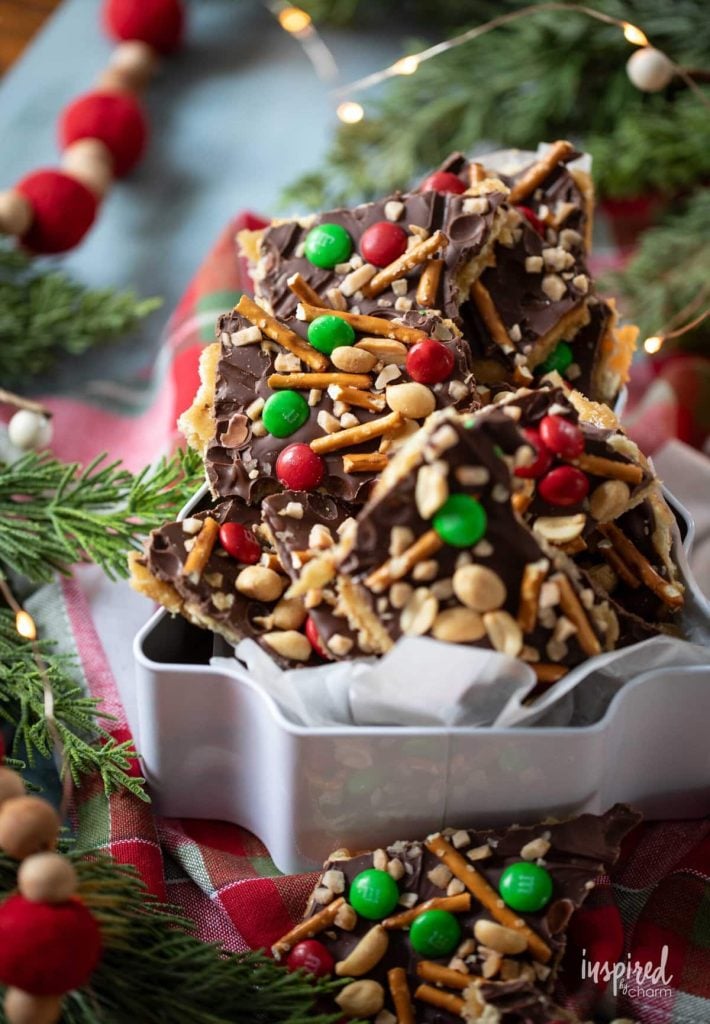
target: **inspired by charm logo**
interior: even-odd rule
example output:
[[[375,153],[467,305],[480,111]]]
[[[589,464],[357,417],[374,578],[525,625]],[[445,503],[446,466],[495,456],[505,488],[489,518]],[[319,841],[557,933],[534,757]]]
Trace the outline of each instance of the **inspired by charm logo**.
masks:
[[[588,959],[586,948],[582,952],[581,976],[583,980],[590,980],[596,983],[603,982],[612,984],[612,991],[614,996],[622,994],[631,998],[671,996],[672,974],[666,974],[669,950],[669,946],[665,945],[661,949],[660,962],[656,965],[650,961],[645,963],[631,960],[631,955],[627,954],[626,962],[592,961]]]

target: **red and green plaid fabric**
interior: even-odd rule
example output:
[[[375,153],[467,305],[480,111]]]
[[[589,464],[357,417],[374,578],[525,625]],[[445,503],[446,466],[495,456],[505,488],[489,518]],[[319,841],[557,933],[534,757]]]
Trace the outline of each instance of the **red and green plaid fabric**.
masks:
[[[642,824],[629,839],[612,877],[603,879],[572,924],[572,944],[566,961],[563,986],[566,1000],[585,1017],[623,1016],[648,1024],[708,1024],[710,1020],[710,825],[707,820]],[[105,846],[118,860],[135,864],[153,893],[180,906],[195,922],[199,935],[235,951],[268,946],[300,917],[315,875],[280,876],[260,840],[237,826],[218,822],[156,818],[150,807],[124,792],[106,799],[98,779],[78,790],[74,807],[75,823],[83,847]],[[121,395],[97,408],[67,396],[48,400],[55,413],[57,455],[86,460],[104,448],[134,466],[143,465],[174,433],[176,416],[193,400],[200,348],[213,338],[215,316],[231,306],[248,283],[244,267],[235,258],[234,237],[238,228],[259,226],[258,219],[245,213],[229,225],[196,276],[171,321],[158,367],[149,382],[143,381],[130,405],[121,404]],[[91,609],[77,580],[57,583],[53,611],[69,628],[87,686],[118,719],[112,726],[117,737],[127,738],[128,729],[109,664],[91,618]],[[688,386],[678,361],[671,374],[663,371],[655,378],[664,382],[662,415],[647,406],[652,389],[634,410],[634,434],[647,451],[657,448],[664,436],[678,433],[680,420],[695,431],[693,409],[702,404],[699,369]],[[611,994],[611,986],[582,979],[582,960],[612,965],[638,961],[659,965],[664,945],[668,947],[667,985]]]

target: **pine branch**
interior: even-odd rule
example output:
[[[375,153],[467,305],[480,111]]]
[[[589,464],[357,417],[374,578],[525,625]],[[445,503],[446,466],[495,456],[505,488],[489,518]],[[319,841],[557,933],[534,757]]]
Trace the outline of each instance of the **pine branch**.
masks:
[[[710,192],[701,188],[677,211],[666,216],[659,225],[646,231],[643,235],[638,250],[622,271],[607,275],[600,284],[603,288],[619,292],[624,312],[640,324],[641,338],[656,334],[678,313],[693,303],[704,289],[708,294],[693,314],[700,313],[710,305]],[[664,347],[664,352],[674,347],[707,353],[710,343],[710,320],[706,320],[694,330],[676,339],[670,339]],[[692,318],[691,314],[673,326],[679,327]]]
[[[72,565],[81,561],[94,561],[112,578],[126,576],[126,555],[148,531],[171,517],[199,486],[203,474],[199,457],[193,452],[179,452],[172,459],[162,459],[155,468],[147,468],[135,477],[116,462],[107,463],[103,455],[83,470],[76,464],[65,464],[50,454],[30,452],[12,464],[0,463],[0,573],[13,571],[33,582],[49,582],[56,571],[68,574]]]
[[[335,1024],[342,1014],[318,1014],[316,1000],[342,986],[343,980],[314,981],[300,973],[289,973],[262,953],[226,954],[218,944],[201,942],[192,932],[192,926],[175,908],[159,903],[146,890],[132,867],[118,864],[104,854],[95,851],[82,855],[75,851],[69,853],[80,877],[79,893],[99,921],[103,941],[102,958],[88,988],[70,994],[65,1000],[60,1024],[171,1024],[182,1020],[197,1024]],[[16,864],[0,855],[0,898],[10,894],[16,883]],[[6,1022],[0,1009],[0,1022]]]
[[[130,331],[139,321],[161,305],[162,300],[154,298],[140,300],[131,291],[117,292],[112,289],[89,289],[69,277],[66,273],[37,262],[5,243],[0,246],[0,378],[4,383],[26,379],[28,374],[35,374],[49,370],[63,353],[80,354],[94,345],[114,340]]]
[[[617,27],[602,25],[572,11],[532,15],[421,65],[416,74],[392,79],[380,95],[362,94],[367,116],[360,124],[340,126],[321,168],[297,181],[285,192],[284,201],[302,207],[329,207],[405,188],[456,149],[468,150],[486,140],[505,146],[535,148],[540,140],[569,136],[592,148],[602,190],[610,194],[640,194],[668,181],[674,187],[704,180],[710,169],[707,112],[700,102],[674,87],[653,97],[640,93],[629,81],[624,67],[631,50]],[[671,13],[665,0],[596,0],[596,9],[641,25],[653,41],[681,64],[702,66],[710,44],[710,22],[700,0],[677,0]],[[523,0],[495,5],[495,14],[524,6]],[[489,12],[476,9],[475,25],[487,19]],[[336,8],[337,0],[319,0],[319,6]]]
[[[73,658],[56,653],[51,642],[40,640],[38,644],[52,686],[55,722],[63,744],[67,767],[75,784],[80,787],[83,776],[99,773],[107,793],[122,788],[145,800],[144,781],[128,774],[136,755],[132,741],[118,743],[97,722],[97,717],[110,718],[100,710],[100,701],[85,695],[76,680],[77,666]],[[11,612],[0,610],[0,719],[14,726],[12,753],[23,758],[33,767],[37,756],[47,758],[52,755],[53,743],[45,716],[43,680],[38,669],[30,643],[18,635]]]

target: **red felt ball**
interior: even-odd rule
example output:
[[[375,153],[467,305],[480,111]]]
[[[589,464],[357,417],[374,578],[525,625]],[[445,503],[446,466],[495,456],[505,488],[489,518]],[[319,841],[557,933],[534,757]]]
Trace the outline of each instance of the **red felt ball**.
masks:
[[[36,996],[58,995],[86,985],[99,960],[101,951],[101,938],[98,926],[90,912],[80,900],[72,899],[60,904],[33,903],[19,895],[13,895],[0,906],[0,981],[7,986],[14,986]]]
[[[148,132],[147,122],[141,107],[137,100],[127,92],[95,91],[78,98],[65,108],[59,120],[59,142],[62,149],[80,140],[90,138],[99,139],[111,153],[115,175],[120,178],[130,172],[140,159],[145,149]]]
[[[544,237],[546,233],[546,225],[531,208],[523,205],[518,205],[516,208],[520,214],[524,216],[537,233]]]
[[[406,371],[414,381],[425,384],[433,384],[441,382],[449,378],[454,368],[455,360],[453,352],[439,341],[427,338],[409,348],[406,360]]]
[[[288,489],[308,491],[316,488],[321,484],[325,470],[324,460],[305,443],[294,443],[282,450],[276,461],[276,475],[281,484]]]
[[[289,954],[286,960],[286,966],[289,971],[302,969],[317,977],[329,976],[333,971],[335,960],[329,950],[320,942],[314,939],[307,939],[296,944]]]
[[[579,426],[564,417],[556,415],[547,415],[540,422],[539,431],[540,437],[544,445],[553,453],[568,459],[577,458],[584,450],[584,436]]]
[[[47,254],[63,252],[77,245],[92,225],[96,215],[98,203],[95,194],[78,180],[60,171],[52,170],[40,170],[27,175],[14,188],[28,199],[33,209],[33,221],[31,227],[21,238],[22,244],[33,252]]]
[[[360,243],[360,252],[365,260],[377,267],[385,267],[397,259],[406,251],[408,237],[403,228],[389,221],[379,221],[367,228],[363,234]]]
[[[514,471],[514,475],[520,478],[527,479],[535,479],[544,475],[550,467],[552,460],[552,455],[542,442],[538,431],[532,428],[524,428],[523,433],[536,454],[535,460],[526,465],[517,466]]]
[[[317,655],[325,660],[332,660],[324,648],[321,638],[313,620],[310,616],[306,619],[305,626],[305,634],[312,647]]]
[[[236,522],[226,522],[219,529],[219,539],[222,546],[231,556],[239,562],[248,565],[256,564],[260,559],[262,551],[261,545],[251,530]]]
[[[589,492],[589,481],[586,475],[576,467],[570,466],[560,466],[553,469],[541,479],[538,488],[540,496],[551,505],[562,507],[577,505],[582,502]]]
[[[423,192],[432,190],[444,193],[453,193],[460,194],[466,191],[467,185],[456,175],[451,172],[443,171],[437,171],[427,177],[422,183],[419,190]]]
[[[180,0],[105,0],[103,8],[103,18],[105,30],[113,38],[119,40],[139,40],[145,42],[161,53],[167,54],[178,48],[182,40],[184,25],[184,10]]]

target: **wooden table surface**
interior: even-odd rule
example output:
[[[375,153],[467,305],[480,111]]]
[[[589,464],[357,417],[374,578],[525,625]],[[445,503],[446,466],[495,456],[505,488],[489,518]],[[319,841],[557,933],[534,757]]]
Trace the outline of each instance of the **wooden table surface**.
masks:
[[[0,0],[0,74],[4,73],[18,57],[45,20],[58,5],[61,0]]]

